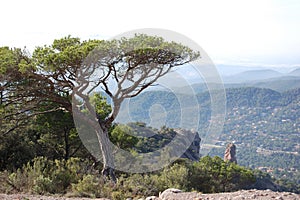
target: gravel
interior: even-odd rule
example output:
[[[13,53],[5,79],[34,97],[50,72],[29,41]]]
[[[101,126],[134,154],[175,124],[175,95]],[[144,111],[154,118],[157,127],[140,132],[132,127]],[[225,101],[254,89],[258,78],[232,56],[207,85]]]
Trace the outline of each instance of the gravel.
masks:
[[[241,190],[236,192],[226,193],[207,194],[203,194],[195,192],[162,193],[161,193],[160,197],[151,197],[146,199],[167,200],[190,200],[188,199],[195,200],[245,200],[249,199],[268,200],[300,200],[300,195],[288,192],[276,192],[269,190],[257,190]],[[40,195],[20,194],[0,194],[0,200],[91,200],[90,198],[71,197],[55,196],[44,196]],[[92,200],[109,200],[105,198],[96,198]]]

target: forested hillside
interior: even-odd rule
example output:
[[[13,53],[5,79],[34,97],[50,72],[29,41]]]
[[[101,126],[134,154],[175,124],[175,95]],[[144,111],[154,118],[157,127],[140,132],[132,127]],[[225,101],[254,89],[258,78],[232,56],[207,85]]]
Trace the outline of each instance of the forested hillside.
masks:
[[[291,90],[283,93],[279,93],[271,90],[267,90],[250,88],[245,88],[241,89],[236,89],[228,90],[227,94],[227,117],[223,133],[221,136],[219,144],[220,146],[229,141],[234,141],[238,147],[238,153],[239,163],[243,165],[264,170],[275,176],[300,183],[300,139],[299,135],[300,129],[300,89]],[[216,148],[210,155],[222,155],[222,150]]]
[[[271,89],[267,89],[248,87],[242,88],[232,88],[226,89],[227,107],[227,111],[225,123],[223,131],[216,146],[209,155],[214,155],[223,156],[225,143],[233,142],[237,145],[238,153],[238,163],[243,165],[268,171],[277,177],[290,179],[299,183],[300,178],[299,174],[300,166],[300,139],[299,135],[300,129],[300,89],[295,89],[280,93]],[[164,91],[145,92],[131,101],[133,108],[140,109],[137,111],[133,109],[131,114],[135,120],[149,122],[149,115],[147,111],[153,104],[158,103],[164,106],[165,110],[170,113],[167,119],[167,126],[175,128],[180,117],[179,115],[172,114],[172,111],[179,109],[175,96],[170,93],[169,94]],[[199,130],[200,137],[206,132],[210,116],[210,97],[208,92],[197,93],[197,98],[201,107]]]

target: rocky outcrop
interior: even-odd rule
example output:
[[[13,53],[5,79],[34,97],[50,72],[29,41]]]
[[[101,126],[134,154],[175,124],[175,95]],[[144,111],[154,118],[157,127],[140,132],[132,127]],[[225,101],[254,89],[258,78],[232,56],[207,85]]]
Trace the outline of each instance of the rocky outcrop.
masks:
[[[201,138],[199,136],[198,132],[185,131],[188,132],[191,134],[195,135],[194,138],[193,142],[191,143],[189,147],[181,157],[181,158],[185,158],[189,159],[193,161],[199,161],[200,157],[200,146]]]
[[[237,163],[236,154],[236,147],[233,143],[229,143],[226,148],[224,156],[224,161],[227,161]]]
[[[163,152],[169,155],[172,161],[175,158],[186,158],[192,161],[199,161],[200,157],[200,144],[201,140],[197,131],[178,128],[174,129],[163,127],[159,130],[151,128],[146,126],[146,124],[141,122],[134,123],[128,124],[133,130],[134,132],[138,133],[138,137],[143,137],[148,139],[146,140],[140,140],[141,144],[137,151],[137,152],[142,153],[146,153],[155,152],[160,149],[168,146],[166,145],[173,144],[170,146]]]

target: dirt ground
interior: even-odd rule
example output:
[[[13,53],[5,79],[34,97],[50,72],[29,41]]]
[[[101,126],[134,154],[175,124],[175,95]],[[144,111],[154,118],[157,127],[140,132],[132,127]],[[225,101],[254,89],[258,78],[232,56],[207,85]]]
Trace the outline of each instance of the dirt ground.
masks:
[[[227,193],[207,194],[203,194],[194,192],[184,193],[164,193],[159,197],[148,197],[147,200],[190,200],[188,199],[195,200],[244,200],[248,199],[269,200],[300,200],[300,195],[288,192],[276,192],[269,190],[242,190],[237,192]],[[58,196],[43,196],[39,195],[19,194],[13,194],[9,195],[5,194],[0,194],[0,199],[3,200],[92,200],[89,198],[70,198]],[[96,200],[109,200],[104,198],[97,198]]]
[[[163,196],[162,195],[160,199],[167,200],[172,200],[170,199],[177,200],[191,199],[194,200],[243,200],[248,199],[269,200],[300,200],[300,195],[298,194],[291,193],[287,192],[276,192],[269,190],[242,190],[237,192],[225,193],[208,194],[190,193],[182,193],[172,194]]]
[[[59,196],[45,196],[39,195],[21,194],[9,194],[11,195],[4,194],[0,194],[0,200],[108,200],[110,199],[102,198],[97,198],[93,199],[89,198],[82,198],[78,197],[70,198]]]

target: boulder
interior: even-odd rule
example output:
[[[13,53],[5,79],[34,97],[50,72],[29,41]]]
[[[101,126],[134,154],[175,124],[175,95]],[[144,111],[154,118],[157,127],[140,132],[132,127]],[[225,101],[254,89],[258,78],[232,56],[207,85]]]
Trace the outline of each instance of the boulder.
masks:
[[[181,190],[173,188],[169,188],[161,193],[160,192],[159,199],[164,200],[187,200],[192,199],[190,200],[198,199],[199,197],[199,193],[195,192],[182,192]]]
[[[148,197],[144,200],[162,200],[158,197],[154,196],[149,196],[151,197]]]
[[[179,130],[177,129],[176,131],[177,133],[187,135],[189,137],[193,137],[193,141],[190,145],[189,147],[184,153],[181,157],[182,158],[186,158],[192,161],[199,161],[200,157],[200,148],[201,138],[199,136],[198,132],[183,130]],[[192,141],[191,139],[190,141]]]
[[[233,143],[229,143],[226,148],[224,156],[224,161],[227,161],[237,163],[236,154],[236,147]]]

